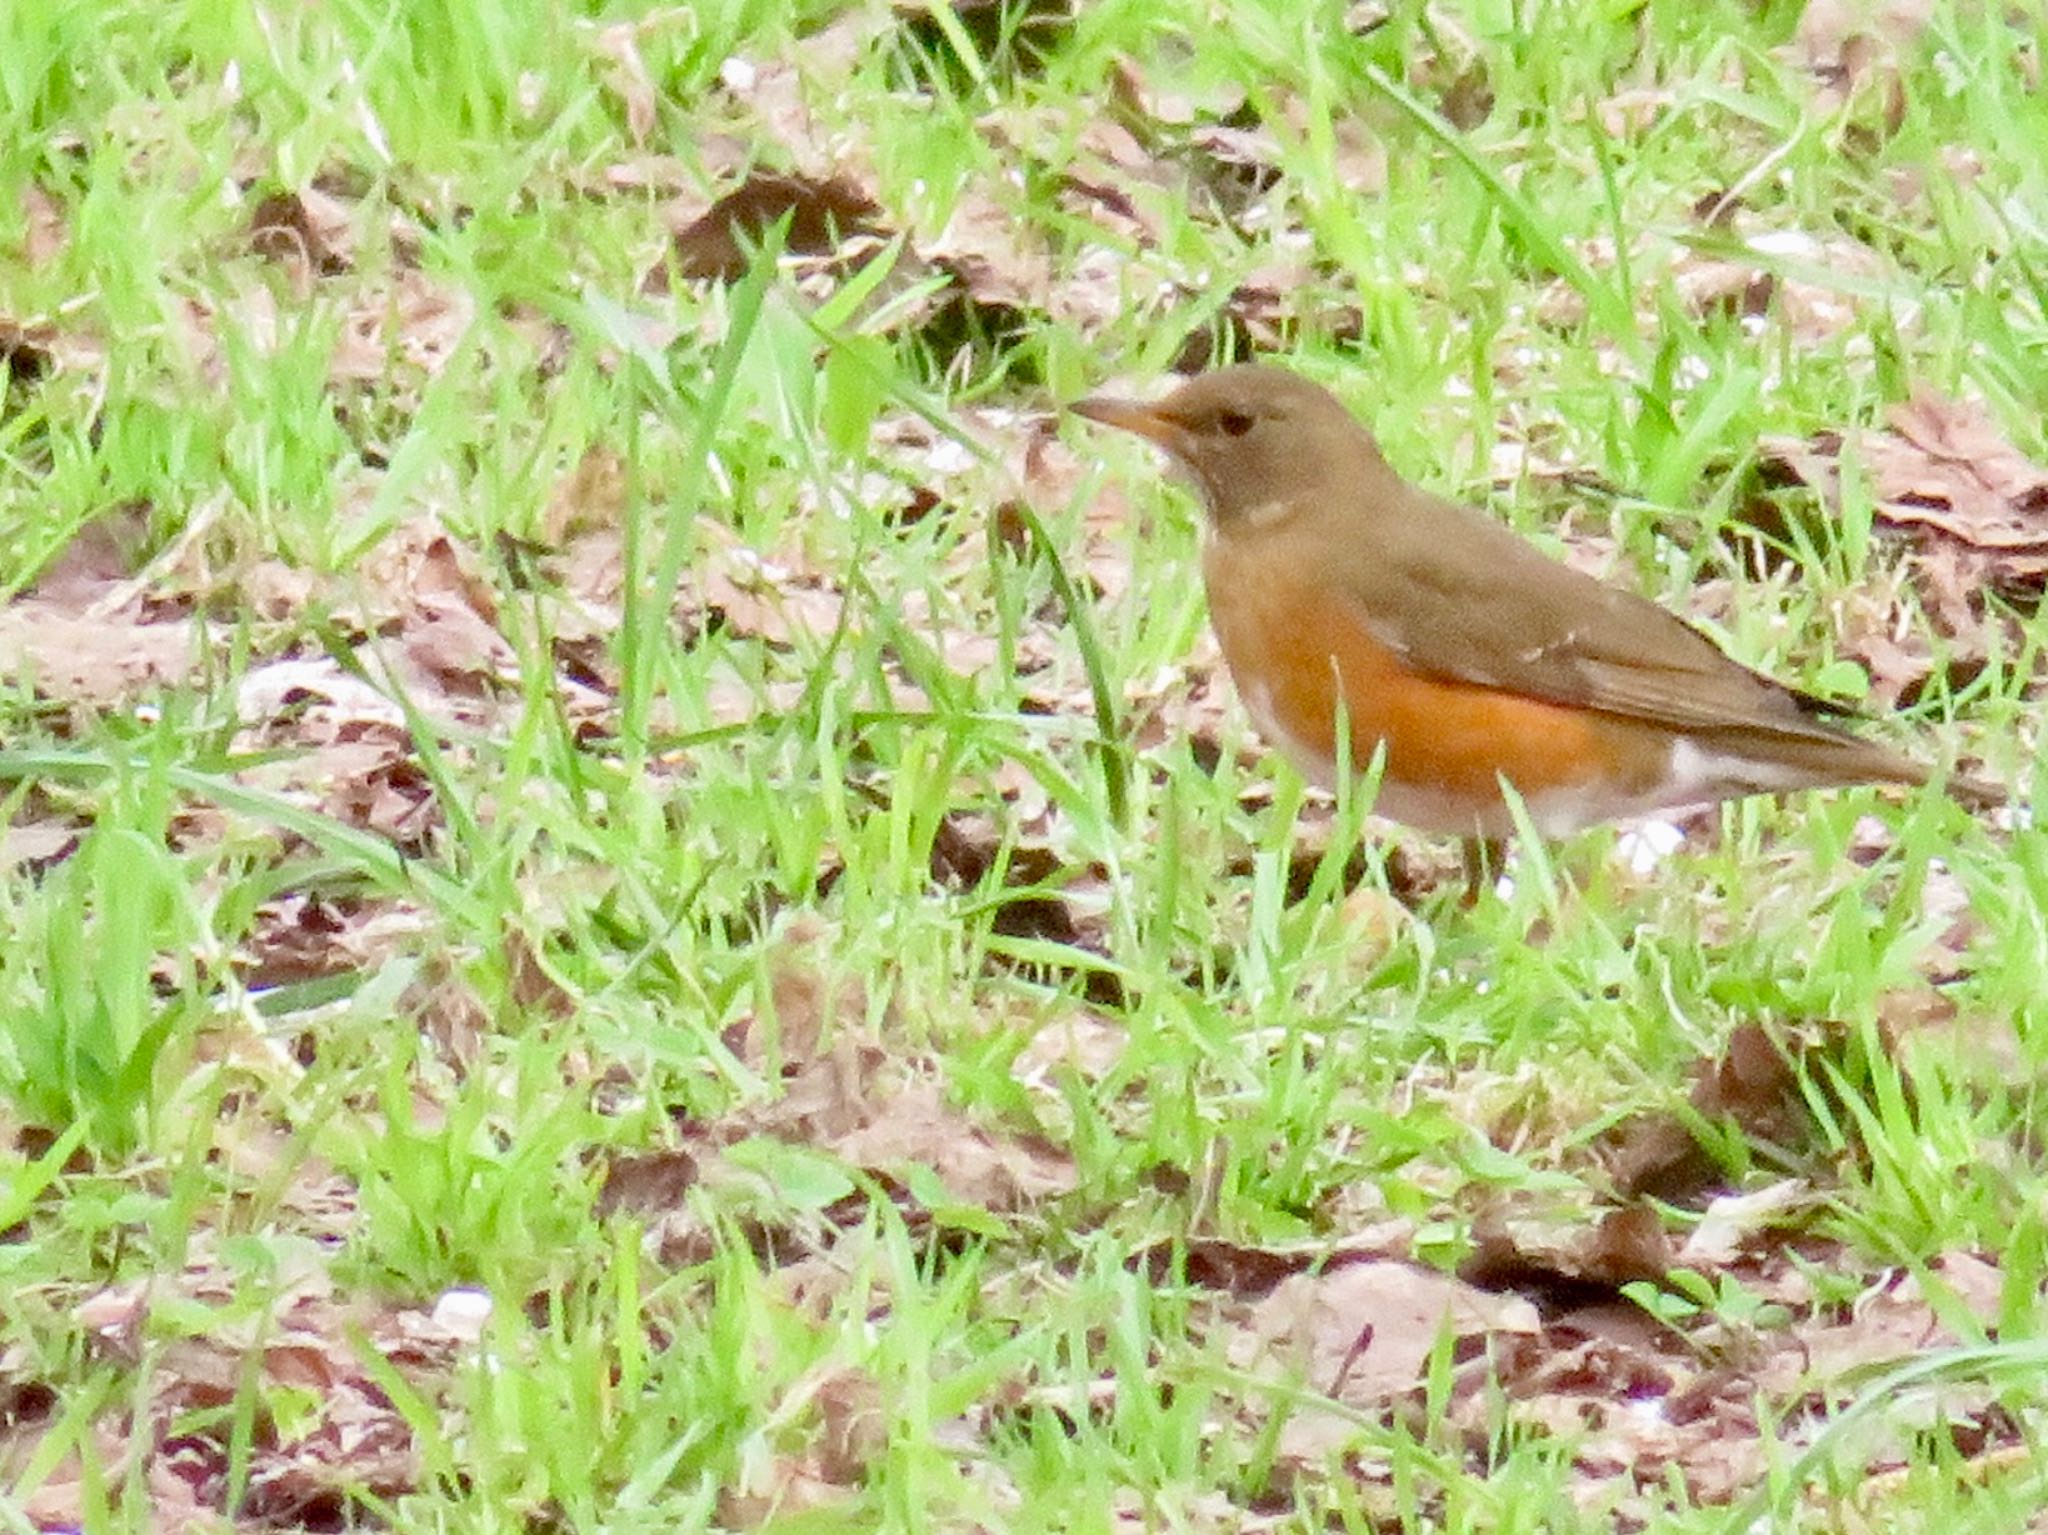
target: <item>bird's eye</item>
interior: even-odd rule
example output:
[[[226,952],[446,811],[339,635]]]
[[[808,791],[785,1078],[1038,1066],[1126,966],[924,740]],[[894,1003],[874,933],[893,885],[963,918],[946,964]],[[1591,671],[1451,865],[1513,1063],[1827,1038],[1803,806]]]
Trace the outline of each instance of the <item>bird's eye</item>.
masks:
[[[1250,414],[1239,411],[1223,411],[1218,418],[1218,425],[1225,434],[1232,437],[1240,437],[1249,432],[1254,423],[1254,419]]]

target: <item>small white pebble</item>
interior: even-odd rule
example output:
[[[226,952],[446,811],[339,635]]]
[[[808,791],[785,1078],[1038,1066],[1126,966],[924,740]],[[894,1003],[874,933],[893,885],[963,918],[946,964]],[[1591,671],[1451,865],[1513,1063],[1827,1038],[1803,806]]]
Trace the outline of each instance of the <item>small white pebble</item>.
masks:
[[[450,1335],[463,1341],[474,1342],[479,1339],[494,1307],[492,1296],[480,1289],[463,1287],[446,1290],[437,1300],[430,1315],[433,1323]]]
[[[964,472],[974,466],[976,459],[970,449],[956,439],[946,438],[934,444],[927,457],[927,467],[936,474],[956,474]]]
[[[1758,254],[1817,259],[1822,255],[1821,245],[1811,234],[1794,229],[1764,231],[1757,234],[1748,241],[1749,247]]]
[[[725,60],[720,67],[718,76],[726,88],[736,94],[750,93],[758,83],[758,70],[752,63],[742,57],[735,55]]]
[[[1685,843],[1684,833],[1674,824],[1663,821],[1648,821],[1624,830],[1616,840],[1615,855],[1635,876],[1645,877],[1651,874]]]
[[[2022,803],[2009,803],[1994,807],[1990,812],[1989,818],[1995,828],[2005,831],[2031,829],[2035,822],[2032,805]]]
[[[1662,1426],[1667,1422],[1666,1399],[1660,1396],[1637,1396],[1624,1399],[1623,1410],[1644,1426]]]

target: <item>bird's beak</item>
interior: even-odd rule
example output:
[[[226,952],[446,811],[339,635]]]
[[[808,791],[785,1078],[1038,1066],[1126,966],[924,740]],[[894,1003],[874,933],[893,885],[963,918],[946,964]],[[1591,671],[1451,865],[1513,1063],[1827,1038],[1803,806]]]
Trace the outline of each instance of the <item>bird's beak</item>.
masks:
[[[1185,427],[1162,412],[1157,406],[1105,397],[1084,399],[1069,407],[1074,413],[1094,421],[1129,431],[1147,439],[1179,459],[1185,459],[1189,435]]]

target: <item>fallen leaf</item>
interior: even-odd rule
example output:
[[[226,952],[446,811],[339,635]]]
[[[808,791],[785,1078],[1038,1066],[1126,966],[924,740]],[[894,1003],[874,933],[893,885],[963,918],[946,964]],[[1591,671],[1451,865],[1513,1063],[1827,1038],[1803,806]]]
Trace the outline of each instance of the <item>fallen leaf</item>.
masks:
[[[197,674],[203,654],[217,649],[208,629],[186,618],[148,623],[132,617],[86,616],[65,607],[27,597],[0,608],[0,671],[48,698],[103,707],[122,704],[163,688],[182,685]]]
[[[1814,1196],[1804,1180],[1786,1179],[1745,1193],[1720,1195],[1709,1202],[1700,1221],[1687,1236],[1677,1255],[1678,1264],[1695,1269],[1726,1267],[1765,1229],[1804,1209]]]
[[[46,266],[64,251],[69,242],[69,230],[65,210],[53,194],[38,182],[30,180],[21,185],[23,228],[21,252],[24,263],[32,271]]]
[[[820,1420],[820,1433],[815,1447],[819,1472],[828,1480],[850,1486],[858,1485],[892,1442],[888,1399],[878,1381],[867,1372],[848,1367],[830,1368],[811,1390]]]
[[[493,683],[514,688],[519,680],[518,656],[497,629],[471,605],[447,594],[436,593],[420,596],[400,635],[405,656],[449,691],[469,696],[485,696]]]
[[[973,304],[1031,314],[1051,311],[1057,286],[1051,254],[1032,221],[996,201],[976,185],[962,187],[945,225],[933,235],[916,241],[916,254],[925,262],[951,275]]]
[[[1878,521],[1916,535],[1914,566],[1928,609],[1944,632],[1958,643],[1960,660],[1980,659],[2003,648],[2006,637],[1985,631],[1984,594],[1992,591],[2024,606],[2038,602],[2048,586],[2048,472],[2018,450],[1978,404],[1956,401],[1923,388],[1887,412],[1888,429],[1855,433],[1821,432],[1808,439],[1766,437],[1759,445],[1766,469],[1808,485],[1827,503],[1840,502],[1842,457],[1852,454],[1868,484]]]
[[[752,261],[751,249],[758,247],[781,218],[789,218],[784,249],[794,255],[829,256],[855,235],[880,235],[882,211],[866,187],[846,175],[821,178],[757,170],[739,187],[721,197],[711,208],[675,233],[670,260],[676,273],[684,278],[732,282],[744,275]],[[647,274],[653,292],[666,287],[666,263]]]
[[[1730,1121],[1755,1149],[1773,1155],[1797,1154],[1813,1134],[1813,1121],[1801,1087],[1801,1071],[1840,1041],[1779,1041],[1758,1024],[1743,1024],[1732,1034],[1721,1058],[1697,1066],[1690,1105],[1700,1118]],[[1624,1123],[1613,1138],[1609,1164],[1617,1186],[1630,1196],[1651,1195],[1670,1203],[1684,1203],[1719,1182],[1721,1170],[1711,1155],[1695,1141],[1686,1119],[1672,1114],[1644,1114]]]
[[[337,275],[353,266],[349,207],[339,200],[311,187],[299,192],[280,190],[261,197],[250,217],[250,245],[257,254],[297,270],[304,277]]]
[[[858,1028],[866,1016],[866,992],[858,978],[829,973],[828,960],[836,934],[816,913],[804,912],[791,919],[777,936],[763,962],[768,978],[768,1008],[743,1019],[729,1034],[740,1058],[759,1070],[774,1060],[786,1073],[817,1060],[832,1041],[827,1035]]]
[[[1473,1224],[1473,1253],[1459,1265],[1458,1278],[1491,1292],[1522,1294],[1545,1313],[1606,1301],[1624,1284],[1637,1281],[1662,1282],[1673,1265],[1672,1247],[1656,1212],[1644,1204],[1607,1210],[1595,1220],[1560,1221],[1506,1214],[1493,1208]]]
[[[1896,73],[1900,52],[1911,45],[1927,27],[1935,8],[1931,0],[1810,0],[1801,11],[1796,33],[1788,51],[1792,58],[1840,94],[1880,68]]]
[[[475,299],[468,289],[440,282],[414,266],[398,266],[387,287],[365,287],[348,310],[328,366],[330,378],[337,383],[388,383],[395,369],[409,369],[430,378],[438,373],[454,355],[474,319]]]
[[[620,22],[598,29],[595,51],[610,67],[603,72],[605,83],[624,105],[628,131],[636,147],[646,142],[657,123],[658,94],[640,48],[640,34],[645,22]]]
[[[1920,1279],[1910,1273],[1889,1272],[1854,1302],[1840,1322],[1801,1330],[1799,1349],[1779,1351],[1760,1374],[1760,1385],[1786,1396],[1812,1387],[1837,1388],[1868,1375],[1869,1369],[1970,1342],[1953,1331],[1930,1304]],[[1930,1262],[1929,1271],[1982,1327],[1995,1329],[2001,1310],[2002,1279],[1998,1269],[1972,1254],[1950,1254]]]
[[[1281,1373],[1291,1383],[1377,1418],[1388,1405],[1420,1386],[1425,1366],[1446,1331],[1452,1336],[1459,1358],[1468,1357],[1472,1345],[1503,1336],[1533,1336],[1541,1331],[1535,1309],[1521,1298],[1492,1295],[1415,1263],[1368,1259],[1289,1278],[1246,1309],[1246,1326],[1226,1345],[1232,1366],[1265,1374]],[[1356,1438],[1361,1429],[1352,1417],[1309,1404],[1292,1411],[1280,1432],[1280,1453],[1297,1464],[1312,1465]]]
[[[1064,1151],[1040,1138],[999,1132],[980,1125],[947,1103],[937,1085],[919,1080],[890,1094],[863,1122],[826,1143],[846,1161],[872,1170],[896,1174],[909,1165],[924,1166],[936,1175],[956,1204],[999,1212],[1016,1211],[1073,1190],[1078,1183],[1074,1163]]]
[[[785,648],[824,642],[840,624],[844,595],[828,577],[773,559],[741,541],[736,534],[704,518],[697,523],[700,546],[678,591],[679,614],[696,629],[763,641]]]
[[[2048,557],[2048,471],[2025,457],[1989,417],[1981,404],[1959,402],[1920,388],[1908,401],[1887,410],[1890,434],[1866,434],[1857,443],[1881,515],[1896,524],[1930,527],[1977,548],[2027,552]]]
[[[685,1193],[696,1183],[699,1170],[697,1160],[686,1151],[671,1149],[614,1156],[606,1163],[604,1179],[596,1201],[596,1213],[602,1218],[625,1213],[647,1218],[670,1214],[682,1208]]]
[[[540,538],[549,549],[558,549],[570,539],[596,530],[618,529],[623,515],[626,491],[626,468],[616,452],[601,444],[592,444],[581,454],[572,472],[556,484],[541,515]]]
[[[38,873],[62,861],[76,851],[85,828],[64,823],[37,821],[25,823],[15,822],[0,829],[0,871],[22,871]]]

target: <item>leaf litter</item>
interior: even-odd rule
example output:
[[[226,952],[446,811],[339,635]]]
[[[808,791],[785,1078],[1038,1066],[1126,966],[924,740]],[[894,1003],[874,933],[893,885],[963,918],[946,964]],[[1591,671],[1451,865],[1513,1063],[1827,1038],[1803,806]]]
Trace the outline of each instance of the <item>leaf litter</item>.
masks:
[[[1989,665],[2025,647],[2021,626],[2048,592],[2048,472],[2018,449],[1979,403],[1955,399],[1923,386],[1884,411],[1884,426],[1857,430],[1824,429],[1805,438],[1771,435],[1758,444],[1767,473],[1811,489],[1830,510],[1839,510],[1846,496],[1867,497],[1877,523],[1905,544],[1904,578],[1937,643],[1915,632],[1907,608],[1853,593],[1850,636],[1869,662],[1882,697],[1912,701],[1939,670],[1951,691],[1964,687]]]
[[[1801,1234],[1818,1186],[1799,1176],[1736,1192],[1693,1134],[1701,1120],[1730,1121],[1752,1151],[1797,1155],[1812,1137],[1802,1058],[1749,1028],[1699,1074],[1687,1113],[1628,1128],[1603,1153],[1614,1196],[1558,1212],[1514,1198],[1473,1221],[1475,1253],[1454,1275],[1416,1257],[1410,1227],[1337,1234],[1309,1255],[1204,1236],[1150,1252],[1157,1276],[1203,1295],[1202,1327],[1243,1380],[1214,1431],[1248,1434],[1276,1420],[1275,1485],[1342,1471],[1378,1500],[1390,1484],[1372,1435],[1399,1423],[1448,1434],[1475,1471],[1504,1427],[1570,1444],[1583,1504],[1643,1518],[1675,1476],[1699,1502],[1732,1500],[1770,1468],[1769,1420],[1808,1443],[1872,1368],[1966,1341],[2003,1315],[2003,1277],[1994,1255],[1946,1253],[1916,1272],[1870,1272],[1849,1304],[1816,1295],[1810,1269],[1852,1274],[1854,1260]],[[46,701],[106,713],[188,683],[226,637],[207,587],[243,592],[263,627],[235,695],[238,751],[283,755],[251,776],[412,853],[431,853],[440,817],[412,735],[416,720],[502,732],[516,719],[521,669],[495,555],[430,515],[402,523],[346,583],[273,563],[219,571],[153,564],[90,528],[0,614],[0,657]],[[1181,101],[1122,66],[1116,115],[1089,125],[1062,173],[1061,204],[1103,240],[1063,269],[998,188],[970,182],[940,218],[887,207],[871,170],[818,135],[808,96],[861,42],[835,27],[791,63],[730,61],[723,77],[747,152],[702,151],[726,190],[677,192],[685,172],[650,155],[606,173],[613,188],[657,186],[671,196],[672,244],[647,281],[733,282],[778,219],[796,269],[828,284],[901,238],[900,293],[932,281],[988,316],[1056,317],[1092,335],[1131,301],[1163,305],[1197,290],[1163,255],[1163,200],[1195,201],[1242,228],[1275,221],[1280,144],[1239,98]],[[1082,1180],[1059,1142],[959,1106],[936,1056],[905,1048],[899,1020],[838,968],[831,927],[803,913],[774,939],[767,994],[728,1031],[727,1046],[760,1090],[723,1114],[678,1122],[671,1142],[610,1157],[599,1210],[641,1220],[656,1256],[679,1263],[707,1252],[715,1200],[744,1199],[792,1294],[817,1305],[845,1282],[829,1260],[863,1209],[854,1178],[870,1179],[924,1231],[979,1211],[1001,1235],[1058,1217]],[[360,1333],[434,1402],[479,1339],[452,1311],[337,1298],[325,1260],[291,1270],[259,1315],[204,1239],[180,1271],[79,1296],[72,1318],[101,1357],[131,1365],[152,1348],[153,1394],[99,1426],[98,1475],[141,1464],[164,1528],[214,1517],[226,1502],[226,1441],[171,1426],[234,1402],[250,1372],[277,1402],[312,1402],[298,1422],[263,1419],[243,1512],[274,1523],[339,1519],[358,1490],[401,1497],[422,1475],[412,1429],[347,1340]],[[2048,568],[2048,478],[1972,406],[1923,391],[1888,412],[1885,430],[1770,441],[1767,461],[1834,500],[1851,458],[1885,523],[1914,543],[1916,576],[1951,640],[1982,633],[1982,590],[2037,600]],[[476,320],[467,296],[420,270],[416,231],[390,219],[375,279],[358,283],[374,212],[340,178],[254,198],[247,251],[289,280],[187,305],[202,371],[217,373],[222,326],[274,345],[284,303],[347,287],[349,305],[329,374],[338,392],[404,375],[401,396],[444,367]],[[1107,954],[1089,899],[1101,873],[1070,865],[1057,808],[1028,774],[1011,774],[981,803],[952,808],[933,847],[933,883],[962,891],[999,879],[1011,934]],[[621,622],[623,476],[615,453],[597,445],[566,470],[541,517],[538,565],[549,578],[565,705],[577,720],[607,725],[615,686],[600,641]],[[762,550],[706,518],[673,615],[682,633],[808,657],[849,618],[845,581],[792,547]],[[885,1446],[877,1384],[837,1365],[798,1383],[816,1436],[723,1494],[721,1517],[740,1528],[848,1499]],[[1697,311],[1789,309],[1801,335],[1832,334],[1850,313],[1830,288],[1777,273],[1784,263],[1864,271],[1865,247],[1743,222],[1736,198],[1716,197],[1716,219],[1755,258],[1670,256],[1680,298]],[[238,963],[256,988],[369,968],[413,945],[421,918],[405,906],[291,894],[268,906]],[[1100,603],[1128,596],[1127,506],[1086,478],[1055,434],[999,422],[1007,494],[1048,521],[1082,503],[1073,567]],[[1239,350],[1358,325],[1280,230],[1234,285],[1222,315]],[[1125,701],[1140,752],[1181,740],[1212,763],[1239,733],[1207,632],[1170,676],[1129,679]],[[1056,1123],[1057,1075],[1101,1080],[1130,1046],[1120,1018],[1063,1013],[1016,1060],[1017,1083]],[[977,471],[945,468],[930,430],[892,417],[876,433],[904,494],[905,522],[1000,501]],[[1942,1430],[1966,1456],[2012,1443],[2021,1431],[1981,1397],[1950,1396],[1921,1424],[1896,1416],[1858,1453],[1877,1471],[1901,1459],[1899,1433]],[[57,326],[0,318],[10,389],[99,366],[98,346]],[[1085,715],[1084,687],[1049,611],[1035,616],[1014,660],[1035,709]],[[636,27],[611,26],[589,40],[638,146],[660,110]],[[1795,47],[1824,88],[1854,90],[1889,50],[1835,32],[1815,5]],[[1777,1309],[1751,1326],[1630,1297],[1630,1286],[1683,1300],[1675,1272],[1702,1274]],[[1453,120],[1482,121],[1490,103],[1478,61],[1447,58],[1429,85]],[[47,1477],[27,1511],[46,1526],[84,1522],[87,1478],[72,1456]],[[1059,125],[1012,112],[986,125],[990,143],[1044,162]],[[1385,184],[1385,148],[1347,124],[1341,177],[1360,196]],[[41,191],[27,205],[30,265],[58,260],[66,240],[61,206]],[[30,1453],[56,1414],[28,1388],[4,1427],[9,1457]],[[986,636],[927,604],[960,672],[987,665]],[[310,1168],[293,1194],[345,1232],[350,1197]],[[19,857],[63,858],[73,831],[30,823]],[[713,703],[715,721],[744,722],[778,699],[738,689]],[[943,305],[930,296],[895,312],[904,329],[935,326]],[[317,608],[338,644],[311,645],[298,623]],[[1882,25],[1910,43],[1914,7],[1889,7]],[[573,1016],[573,996],[533,981],[554,1017]],[[252,1168],[279,1148],[252,1135],[234,1152]],[[1646,1195],[1698,1215],[1682,1235]]]

